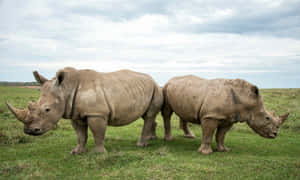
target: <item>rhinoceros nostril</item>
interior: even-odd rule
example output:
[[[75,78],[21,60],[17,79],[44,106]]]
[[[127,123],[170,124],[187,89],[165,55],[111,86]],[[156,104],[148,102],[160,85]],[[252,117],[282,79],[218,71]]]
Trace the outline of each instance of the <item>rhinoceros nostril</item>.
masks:
[[[274,132],[274,136],[277,136],[277,132]]]

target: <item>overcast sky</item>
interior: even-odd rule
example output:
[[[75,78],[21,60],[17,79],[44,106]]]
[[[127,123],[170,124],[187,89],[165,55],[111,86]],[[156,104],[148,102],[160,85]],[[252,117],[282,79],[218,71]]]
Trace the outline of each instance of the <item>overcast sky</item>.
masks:
[[[0,81],[34,81],[32,71],[37,70],[49,78],[53,77],[56,71],[66,66],[70,66],[80,69],[88,68],[104,72],[110,72],[125,68],[150,74],[161,86],[172,77],[181,75],[192,74],[205,78],[240,78],[245,79],[261,88],[300,88],[300,0],[229,0],[225,1],[211,0],[109,0],[68,0],[64,1],[50,0],[0,0]]]

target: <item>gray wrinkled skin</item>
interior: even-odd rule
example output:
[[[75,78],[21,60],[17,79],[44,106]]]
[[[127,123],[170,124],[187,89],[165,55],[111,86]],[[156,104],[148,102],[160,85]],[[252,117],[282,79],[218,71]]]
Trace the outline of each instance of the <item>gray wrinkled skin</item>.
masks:
[[[163,101],[162,89],[157,85],[151,77],[145,74],[135,72],[128,70],[122,70],[110,73],[101,73],[91,70],[77,70],[73,68],[65,68],[57,72],[57,75],[52,80],[48,80],[36,72],[33,73],[37,81],[42,84],[41,91],[41,96],[37,102],[30,102],[27,109],[19,110],[7,104],[9,108],[20,121],[24,123],[24,132],[31,135],[41,135],[53,128],[54,126],[61,118],[70,119],[78,137],[78,144],[71,153],[76,154],[81,153],[86,151],[85,147],[87,139],[87,128],[89,127],[93,133],[96,146],[94,152],[105,152],[104,143],[105,130],[107,125],[114,126],[121,126],[126,125],[136,120],[141,117],[144,119],[144,125],[141,137],[136,146],[146,146],[149,139],[156,139],[155,129],[156,125],[155,120],[156,115],[160,111]]]
[[[211,143],[215,130],[216,132],[217,151],[226,151],[230,150],[224,145],[225,133],[231,128],[234,123],[241,122],[245,122],[257,133],[263,137],[268,138],[275,138],[279,127],[287,118],[289,113],[279,117],[275,116],[275,114],[267,111],[264,106],[262,98],[257,87],[243,80],[239,79],[232,80],[228,79],[218,79],[208,80],[193,76],[188,76],[176,77],[168,81],[163,88],[164,98],[164,105],[162,109],[162,114],[164,119],[165,131],[165,140],[171,140],[170,118],[173,111],[180,117],[181,127],[184,131],[185,137],[190,138],[195,137],[186,124],[189,122],[199,124],[202,126],[202,143],[198,151],[204,154],[209,154],[212,152]]]

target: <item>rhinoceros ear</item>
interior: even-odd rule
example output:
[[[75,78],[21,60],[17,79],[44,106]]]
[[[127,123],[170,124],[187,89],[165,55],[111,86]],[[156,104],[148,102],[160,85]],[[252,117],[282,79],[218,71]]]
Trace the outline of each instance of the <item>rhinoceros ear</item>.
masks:
[[[66,76],[66,72],[62,71],[59,71],[56,76],[57,80],[56,84],[59,85],[61,85],[64,80]]]
[[[251,88],[252,92],[256,94],[258,97],[259,93],[259,90],[257,86],[252,86]]]
[[[37,82],[41,84],[42,86],[47,80],[48,82],[48,79],[39,74],[37,71],[34,71],[33,74]]]

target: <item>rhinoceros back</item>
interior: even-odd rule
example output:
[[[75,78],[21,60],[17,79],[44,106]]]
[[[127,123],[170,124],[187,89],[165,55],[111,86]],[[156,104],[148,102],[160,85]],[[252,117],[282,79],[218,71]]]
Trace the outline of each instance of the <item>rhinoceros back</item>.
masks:
[[[184,76],[171,79],[164,87],[165,101],[168,101],[168,103],[176,114],[182,118],[190,122],[197,123],[203,118],[207,118],[208,117],[212,118],[221,119],[226,118],[232,116],[236,113],[237,107],[246,108],[252,107],[258,104],[258,99],[253,91],[254,86],[246,81],[239,79],[214,79],[210,80],[204,79],[194,76]]]

